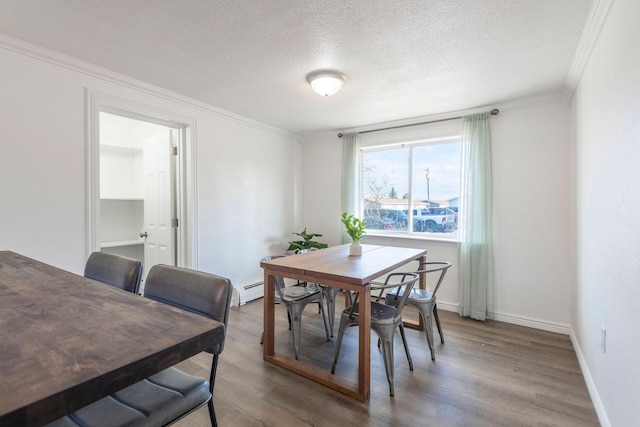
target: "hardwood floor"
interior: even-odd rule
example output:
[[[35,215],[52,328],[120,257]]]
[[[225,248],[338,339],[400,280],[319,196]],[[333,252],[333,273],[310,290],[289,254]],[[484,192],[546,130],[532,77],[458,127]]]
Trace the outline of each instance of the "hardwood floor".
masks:
[[[376,340],[372,335],[371,372],[371,400],[361,403],[293,373],[263,362],[261,344],[263,303],[261,299],[231,310],[225,349],[220,357],[214,396],[217,418],[220,426],[538,426],[599,426],[598,420],[568,336],[494,321],[481,322],[461,318],[455,313],[439,310],[446,344],[436,339],[436,361],[432,363],[423,331],[406,330],[415,370],[410,372],[399,335],[395,343],[395,397],[390,397],[381,354],[375,346]],[[300,359],[330,369],[336,337],[327,342],[324,336],[322,318],[313,304],[304,310]],[[336,374],[356,380],[357,328],[350,328],[345,335]],[[276,349],[283,353],[293,350],[284,306],[276,306]],[[180,364],[180,368],[195,375],[208,376],[211,355],[202,353]],[[175,425],[183,427],[210,426],[206,406]],[[339,314],[336,314],[335,334],[339,323]]]

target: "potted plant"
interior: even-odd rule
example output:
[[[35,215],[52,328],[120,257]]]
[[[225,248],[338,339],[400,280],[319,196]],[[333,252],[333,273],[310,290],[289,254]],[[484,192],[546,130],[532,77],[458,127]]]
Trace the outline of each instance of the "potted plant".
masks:
[[[361,220],[353,215],[347,215],[347,211],[342,213],[341,221],[345,226],[347,233],[352,239],[352,243],[350,249],[350,255],[360,256],[362,253],[362,248],[360,244],[360,240],[366,232],[367,223],[365,219]]]
[[[322,236],[321,234],[311,233],[307,233],[306,226],[303,231],[299,233],[291,233],[301,237],[303,240],[290,241],[287,251],[293,251],[297,254],[307,252],[312,249],[321,249],[329,247],[327,244],[314,241],[313,238]]]

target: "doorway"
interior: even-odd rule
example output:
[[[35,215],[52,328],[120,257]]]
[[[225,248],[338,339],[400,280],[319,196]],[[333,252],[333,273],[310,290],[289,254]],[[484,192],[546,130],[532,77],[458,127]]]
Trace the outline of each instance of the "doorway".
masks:
[[[163,263],[197,270],[197,220],[195,182],[195,119],[116,97],[87,90],[87,161],[86,165],[87,213],[87,256],[95,251],[115,252],[144,261],[144,277],[154,264]],[[100,132],[110,127],[110,119],[118,123],[120,135],[112,138]],[[146,194],[147,187],[166,192],[154,198]],[[149,198],[158,210],[144,209]],[[148,157],[149,161],[145,164],[145,144],[148,150],[156,152]],[[109,177],[103,176],[112,165],[117,172]],[[165,169],[146,169],[150,166],[165,165]],[[123,134],[135,134],[136,138],[124,138]],[[136,130],[126,130],[126,126],[133,126]],[[102,156],[104,151],[111,151],[110,155]],[[165,149],[158,148],[164,144],[171,148]],[[160,231],[166,232],[163,236],[156,235]],[[125,140],[136,141],[124,144]]]
[[[178,223],[175,201],[176,186],[175,165],[180,129],[102,111],[99,115],[100,195],[99,230],[100,250],[141,260],[144,264],[141,291],[147,273],[152,266],[158,264],[176,265],[176,230]]]

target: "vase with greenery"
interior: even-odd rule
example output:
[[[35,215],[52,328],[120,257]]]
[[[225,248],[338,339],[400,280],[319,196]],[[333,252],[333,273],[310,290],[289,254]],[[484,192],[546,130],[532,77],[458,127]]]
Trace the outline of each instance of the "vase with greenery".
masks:
[[[301,240],[290,241],[287,251],[292,251],[297,254],[307,252],[312,249],[321,249],[329,247],[327,244],[318,242],[312,239],[316,237],[322,237],[322,234],[312,233],[307,233],[306,227],[302,232],[298,233],[291,233],[301,237]]]
[[[360,245],[360,241],[362,237],[366,232],[367,223],[365,219],[360,219],[352,215],[347,215],[347,211],[342,213],[341,221],[344,225],[346,229],[347,233],[352,239],[352,243],[350,249],[350,255],[354,255],[358,256],[362,254],[362,248]]]

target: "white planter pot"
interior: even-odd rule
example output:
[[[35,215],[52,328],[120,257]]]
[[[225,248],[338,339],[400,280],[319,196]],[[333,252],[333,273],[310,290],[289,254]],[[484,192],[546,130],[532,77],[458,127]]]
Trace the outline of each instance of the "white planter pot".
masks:
[[[362,246],[361,246],[359,241],[357,242],[352,242],[349,249],[350,249],[350,255],[353,256],[361,256],[362,254]]]

